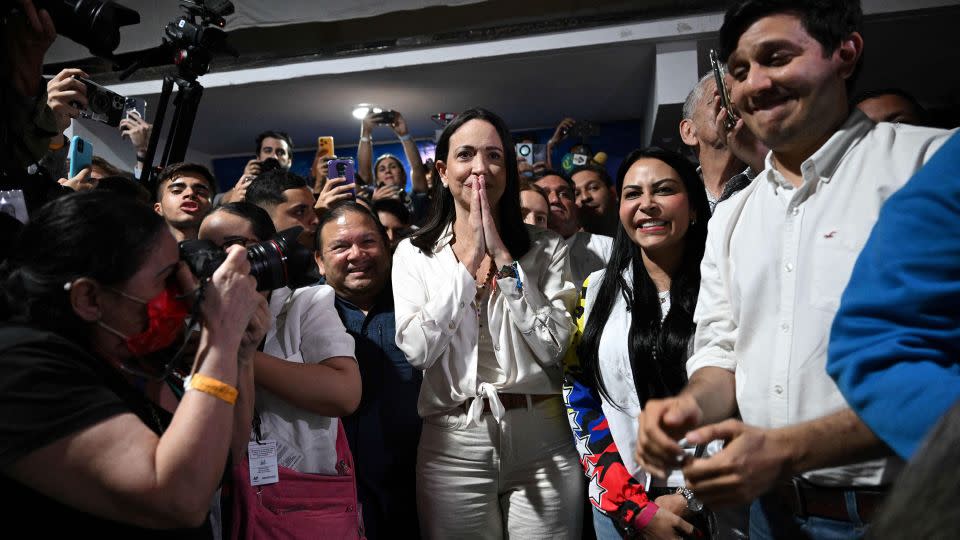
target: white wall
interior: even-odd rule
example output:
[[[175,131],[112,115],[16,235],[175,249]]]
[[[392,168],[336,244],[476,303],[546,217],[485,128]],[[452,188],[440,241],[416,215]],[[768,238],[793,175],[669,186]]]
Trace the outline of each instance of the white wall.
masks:
[[[136,164],[136,151],[127,139],[121,139],[119,129],[91,120],[74,120],[71,126],[65,133],[68,138],[77,134],[93,145],[93,153],[120,168],[132,172]],[[185,157],[186,161],[200,164],[212,169],[212,156],[192,149],[188,149]],[[155,165],[158,160],[164,144],[165,138],[161,138],[157,156],[154,160]],[[165,137],[165,133],[160,134]]]

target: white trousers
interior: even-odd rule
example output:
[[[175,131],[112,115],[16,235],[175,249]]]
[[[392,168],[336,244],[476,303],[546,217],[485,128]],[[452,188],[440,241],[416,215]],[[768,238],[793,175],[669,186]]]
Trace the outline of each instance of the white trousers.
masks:
[[[417,463],[417,503],[423,537],[430,539],[580,539],[583,507],[583,476],[561,398],[557,396],[525,408],[509,409],[499,424],[490,413],[485,413],[479,425],[470,424],[466,412],[461,409],[425,418],[420,440]]]

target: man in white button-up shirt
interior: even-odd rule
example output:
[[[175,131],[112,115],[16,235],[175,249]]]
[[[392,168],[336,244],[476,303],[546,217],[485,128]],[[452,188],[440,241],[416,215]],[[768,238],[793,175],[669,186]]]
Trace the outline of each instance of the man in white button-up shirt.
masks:
[[[638,459],[653,474],[662,474],[681,452],[676,438],[698,443],[720,438],[729,440],[723,452],[709,459],[687,461],[683,474],[699,499],[716,506],[758,499],[751,510],[751,538],[822,537],[829,531],[841,531],[839,537],[858,537],[895,471],[890,459],[878,459],[891,453],[849,408],[825,370],[830,325],[859,250],[865,242],[883,202],[933,154],[947,136],[945,131],[875,123],[847,106],[847,85],[859,65],[864,43],[858,31],[861,15],[859,2],[769,1],[744,0],[728,10],[721,33],[722,56],[728,59],[732,100],[747,127],[770,148],[764,170],[752,184],[719,207],[711,222],[702,269],[701,287],[696,314],[695,354],[688,360],[689,386],[676,398],[648,403],[639,420]],[[739,412],[744,422],[728,419]]]
[[[547,170],[536,176],[536,185],[542,189],[546,195],[550,210],[548,225],[550,229],[563,237],[568,249],[571,274],[578,291],[589,274],[605,267],[610,258],[613,240],[611,237],[582,231],[577,207],[575,201],[575,186],[572,180],[564,176],[559,171]]]

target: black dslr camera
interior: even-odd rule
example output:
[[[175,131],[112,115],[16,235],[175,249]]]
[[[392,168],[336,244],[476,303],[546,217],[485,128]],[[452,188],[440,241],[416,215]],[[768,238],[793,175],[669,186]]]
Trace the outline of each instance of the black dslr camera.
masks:
[[[270,157],[265,159],[260,162],[260,173],[261,175],[270,171],[282,169],[282,167],[278,159],[273,157]]]
[[[80,44],[87,46],[93,55],[109,58],[120,42],[120,27],[137,24],[141,21],[138,12],[109,0],[34,0],[34,4],[37,9],[44,9],[49,13],[58,34],[65,36]],[[0,15],[8,8],[12,8],[15,2],[2,2],[6,6],[0,9]]]
[[[247,247],[247,256],[251,266],[251,275],[256,279],[258,291],[268,291],[287,286],[293,289],[317,283],[319,276],[313,254],[297,240],[304,229],[298,226],[277,233],[273,238]],[[221,248],[209,240],[189,240],[179,243],[180,259],[185,261],[195,276],[201,279],[209,278],[226,258],[226,252]]]

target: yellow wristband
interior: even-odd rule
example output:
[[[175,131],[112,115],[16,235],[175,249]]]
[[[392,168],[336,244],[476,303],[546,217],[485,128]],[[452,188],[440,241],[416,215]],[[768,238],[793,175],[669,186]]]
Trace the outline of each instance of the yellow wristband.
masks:
[[[66,145],[65,138],[62,134],[51,138],[50,142],[47,148],[52,151],[56,151],[62,148]]]
[[[238,390],[234,387],[216,379],[204,375],[199,373],[196,373],[184,379],[184,391],[197,390],[217,398],[231,405],[235,404],[238,394]]]

